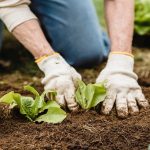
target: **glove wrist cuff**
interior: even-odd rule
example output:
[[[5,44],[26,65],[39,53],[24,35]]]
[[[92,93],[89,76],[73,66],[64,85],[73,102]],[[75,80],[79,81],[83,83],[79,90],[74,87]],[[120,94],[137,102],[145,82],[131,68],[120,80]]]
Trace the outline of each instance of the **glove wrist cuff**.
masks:
[[[40,70],[44,72],[45,76],[53,73],[56,74],[62,73],[66,72],[66,70],[69,66],[62,56],[57,53],[49,56],[42,56],[44,57],[40,59],[43,59],[39,62],[37,64],[40,69]]]
[[[115,53],[111,53],[109,56],[107,64],[107,66],[105,66],[111,70],[124,70],[133,71],[134,65],[134,61],[133,57],[123,54]]]
[[[50,56],[55,55],[59,55],[59,53],[55,52],[54,52],[50,54],[47,54],[35,60],[35,63],[39,63],[43,60]]]
[[[129,56],[133,58],[134,58],[134,55],[132,53],[126,52],[116,51],[114,51],[110,53],[110,55],[113,54],[120,54]]]

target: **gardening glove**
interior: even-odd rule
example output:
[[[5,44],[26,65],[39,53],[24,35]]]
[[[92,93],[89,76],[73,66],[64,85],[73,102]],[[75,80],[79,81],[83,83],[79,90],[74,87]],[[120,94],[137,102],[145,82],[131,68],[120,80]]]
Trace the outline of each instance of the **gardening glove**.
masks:
[[[75,110],[79,107],[78,106],[75,100],[75,91],[77,83],[77,80],[81,79],[81,77],[79,73],[72,67],[57,53],[57,54],[52,55],[45,58],[38,62],[37,63],[41,71],[42,70],[44,72],[45,76],[42,81],[42,85],[43,83],[44,85],[45,90],[55,90],[57,93],[56,99],[59,104],[64,107],[67,106],[71,110]]]
[[[149,106],[148,102],[145,98],[140,87],[137,82],[138,77],[137,76],[133,71],[134,65],[134,61],[133,57],[130,56],[122,53],[123,54],[117,53],[110,54],[106,67],[102,70],[102,71],[95,82],[99,83],[103,81],[106,81],[106,85],[107,93],[106,97],[102,105],[102,113],[105,114],[109,114],[115,103],[116,107],[117,113],[119,117],[124,118],[129,114],[133,115],[138,113],[139,111],[138,105],[139,106],[145,108]]]

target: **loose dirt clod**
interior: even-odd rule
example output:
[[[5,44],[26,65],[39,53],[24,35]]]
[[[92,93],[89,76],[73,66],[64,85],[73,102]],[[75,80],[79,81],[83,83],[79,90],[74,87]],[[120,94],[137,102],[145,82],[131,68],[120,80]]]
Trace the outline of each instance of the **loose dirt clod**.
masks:
[[[11,106],[5,103],[0,103],[0,119],[8,119],[12,117],[12,109],[9,107]]]

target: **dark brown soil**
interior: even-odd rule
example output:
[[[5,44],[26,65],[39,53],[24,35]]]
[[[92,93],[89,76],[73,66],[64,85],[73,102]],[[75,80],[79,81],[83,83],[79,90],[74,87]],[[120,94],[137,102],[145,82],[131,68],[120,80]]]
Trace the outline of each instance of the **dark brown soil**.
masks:
[[[4,119],[0,119],[0,150],[68,150],[147,150],[150,143],[150,109],[145,110],[141,110],[140,114],[136,116],[130,116],[126,119],[122,120],[116,117],[115,109],[110,116],[104,116],[100,114],[93,110],[87,112],[81,111],[74,113],[68,113],[68,116],[66,120],[60,124],[56,125],[48,124],[37,124],[29,122],[24,118],[16,114],[11,118]],[[12,42],[6,42],[4,46],[3,50],[0,56],[0,97],[10,91],[14,91],[19,92],[25,95],[28,94],[23,91],[23,85],[30,84],[36,87],[39,91],[43,92],[43,88],[40,82],[41,74],[33,64],[33,60],[31,61],[32,57],[27,53],[22,51],[17,49],[24,49],[19,45],[12,49]],[[144,67],[144,72],[150,70],[150,63],[144,60],[150,60],[147,57],[150,52],[150,50],[141,50],[138,57],[136,64],[136,68],[141,68],[143,73],[143,65],[146,69]],[[88,82],[94,82],[99,72],[103,66],[94,69],[90,69],[80,70],[82,74],[84,81]],[[139,82],[142,86],[147,99],[148,99],[150,103],[150,75],[147,79],[139,74]],[[137,48],[135,52],[138,52]]]
[[[146,110],[147,111],[141,110],[140,115],[134,116],[130,116],[126,119],[122,120],[117,118],[115,111],[109,116],[104,116],[100,114],[93,110],[87,112],[81,111],[75,113],[69,114],[66,120],[62,123],[57,125],[47,124],[36,124],[28,122],[27,120],[18,115],[14,115],[12,118],[4,119],[0,119],[0,148],[4,150],[35,150],[39,149],[48,150],[54,149],[55,150],[142,150],[147,149],[150,142],[150,109]],[[37,87],[40,91],[44,90],[40,83],[40,78],[36,77],[32,77],[29,75],[25,75],[19,72],[9,74],[4,74],[0,76],[0,96],[12,90],[26,94],[22,89],[22,86],[26,84],[31,84]],[[91,70],[87,70],[81,71],[83,75],[85,81],[90,82],[94,82],[94,80],[99,71],[96,69]],[[144,92],[148,100],[150,101],[150,87],[143,87]]]

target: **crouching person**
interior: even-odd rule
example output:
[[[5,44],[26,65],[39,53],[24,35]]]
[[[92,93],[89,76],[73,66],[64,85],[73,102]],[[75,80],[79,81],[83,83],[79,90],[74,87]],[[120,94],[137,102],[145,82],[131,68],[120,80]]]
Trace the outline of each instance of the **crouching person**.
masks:
[[[60,105],[66,106],[71,110],[76,110],[78,107],[75,98],[76,81],[81,78],[80,74],[72,67],[91,67],[101,63],[109,55],[107,65],[97,78],[96,82],[100,82],[107,79],[107,89],[108,91],[106,99],[103,103],[102,112],[105,114],[109,114],[115,103],[119,117],[125,117],[129,114],[137,114],[139,111],[138,105],[145,108],[149,105],[142,92],[140,87],[137,82],[137,76],[133,71],[133,66],[134,62],[131,43],[132,43],[134,11],[134,0],[128,0],[124,1],[116,0],[105,0],[105,8],[107,24],[110,37],[111,47],[106,34],[99,25],[94,7],[91,0],[82,1],[80,0],[59,0],[55,1],[49,0],[45,1],[39,0],[13,0],[15,1],[7,0],[0,0],[0,17],[6,25],[8,29],[32,54],[36,60],[36,62],[40,69],[44,72],[45,76],[42,82],[44,85],[46,90],[55,89],[57,92],[57,100]],[[109,50],[111,50],[110,55]]]

